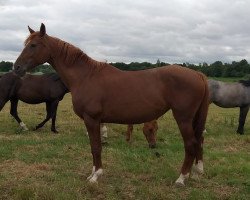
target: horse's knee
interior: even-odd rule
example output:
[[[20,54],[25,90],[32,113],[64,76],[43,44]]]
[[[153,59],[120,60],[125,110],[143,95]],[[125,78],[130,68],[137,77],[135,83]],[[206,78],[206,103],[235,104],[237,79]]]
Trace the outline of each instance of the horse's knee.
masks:
[[[196,149],[198,148],[196,148],[198,144],[196,140],[194,139],[191,140],[186,142],[185,143],[185,152],[191,156],[196,156]]]
[[[102,148],[101,144],[100,146],[92,148],[91,151],[91,152],[93,155],[97,155],[101,154]]]

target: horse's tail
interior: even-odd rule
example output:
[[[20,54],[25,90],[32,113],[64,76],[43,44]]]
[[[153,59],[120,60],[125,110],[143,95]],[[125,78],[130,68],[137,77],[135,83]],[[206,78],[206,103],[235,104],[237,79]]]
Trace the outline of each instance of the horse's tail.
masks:
[[[202,134],[205,128],[205,125],[208,111],[209,101],[209,91],[207,79],[204,74],[200,73],[199,73],[204,84],[204,93],[200,106],[197,111],[195,115],[195,117],[193,121],[193,128],[195,132],[195,136],[198,141],[201,140]]]

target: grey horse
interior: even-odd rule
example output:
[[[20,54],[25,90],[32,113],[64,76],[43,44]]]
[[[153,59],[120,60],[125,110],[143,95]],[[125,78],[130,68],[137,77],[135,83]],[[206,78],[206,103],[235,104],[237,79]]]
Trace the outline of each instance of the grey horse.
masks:
[[[247,114],[249,110],[250,102],[250,80],[241,80],[237,82],[232,83],[219,81],[210,79],[208,81],[210,96],[210,103],[214,103],[216,105],[223,108],[229,108],[240,107],[239,123],[238,126],[237,133],[242,134],[244,134],[244,126]]]

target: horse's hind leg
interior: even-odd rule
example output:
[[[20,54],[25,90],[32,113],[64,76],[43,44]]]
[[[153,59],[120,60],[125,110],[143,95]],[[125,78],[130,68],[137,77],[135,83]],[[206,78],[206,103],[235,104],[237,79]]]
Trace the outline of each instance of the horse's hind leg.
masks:
[[[46,110],[47,114],[45,119],[39,124],[35,127],[35,131],[36,130],[42,127],[43,127],[46,122],[49,121],[50,117],[51,119],[51,113],[52,115],[51,110],[51,103],[50,102],[46,102]]]
[[[196,150],[196,160],[195,164],[193,168],[192,178],[198,179],[196,178],[200,177],[198,176],[204,173],[203,164],[203,146],[204,136],[203,138],[204,129],[206,121],[208,109],[208,103],[207,99],[208,95],[208,90],[206,89],[204,98],[197,112],[193,121],[193,128],[195,132],[195,136],[197,141]]]
[[[58,132],[55,127],[56,116],[57,114],[57,110],[59,102],[60,101],[56,101],[52,103],[51,106],[51,114],[52,120],[51,131],[55,133],[59,133]]]
[[[192,178],[197,180],[198,178],[199,180],[199,175],[202,175],[204,173],[203,162],[203,144],[204,138],[202,135],[199,137],[196,136],[197,141],[196,150],[196,158],[195,163],[192,170],[192,176],[191,176]]]
[[[0,98],[0,111],[1,111],[7,102],[9,100],[1,100]]]
[[[181,116],[180,118],[175,115],[174,113],[174,116],[176,120],[180,130],[181,134],[183,138],[185,151],[185,156],[184,161],[182,166],[181,171],[180,177],[176,180],[175,184],[179,186],[183,186],[186,184],[184,183],[187,178],[189,178],[190,173],[196,154],[196,152],[197,140],[196,140],[192,124],[192,118],[184,119]]]
[[[23,130],[27,131],[28,129],[27,127],[22,121],[19,117],[17,112],[18,100],[19,99],[12,99],[10,100],[11,104],[10,113],[15,119],[19,124]]]
[[[237,133],[242,134],[244,134],[244,126],[246,118],[247,115],[249,110],[249,106],[244,106],[246,107],[240,107],[239,123],[237,131]]]

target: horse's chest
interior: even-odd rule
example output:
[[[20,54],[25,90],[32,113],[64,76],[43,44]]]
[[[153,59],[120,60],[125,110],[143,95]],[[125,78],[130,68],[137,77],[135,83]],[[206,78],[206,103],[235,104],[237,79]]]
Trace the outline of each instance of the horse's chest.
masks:
[[[100,115],[102,108],[101,110],[101,106],[100,101],[96,100],[97,99],[92,99],[89,97],[85,97],[85,98],[78,94],[77,95],[72,94],[72,100],[74,112],[81,118],[84,118],[84,115],[87,115],[94,118],[99,116]]]

